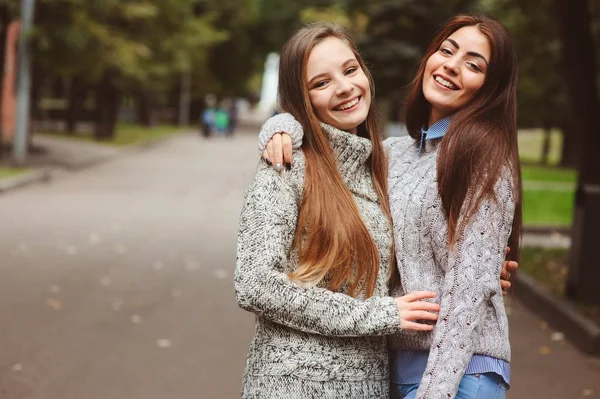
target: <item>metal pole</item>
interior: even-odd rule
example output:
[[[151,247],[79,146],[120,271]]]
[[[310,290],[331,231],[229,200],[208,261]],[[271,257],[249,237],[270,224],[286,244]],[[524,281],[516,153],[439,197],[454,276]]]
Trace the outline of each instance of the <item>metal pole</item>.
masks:
[[[30,56],[27,35],[32,25],[34,10],[35,0],[22,0],[21,7],[21,20],[18,63],[18,97],[15,134],[13,140],[13,156],[14,162],[17,166],[21,166],[25,164],[27,149],[27,137],[29,117],[30,97]]]

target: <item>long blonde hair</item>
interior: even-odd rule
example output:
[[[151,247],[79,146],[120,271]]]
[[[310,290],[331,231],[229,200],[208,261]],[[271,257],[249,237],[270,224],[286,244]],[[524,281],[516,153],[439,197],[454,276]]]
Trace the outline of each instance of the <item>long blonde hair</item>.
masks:
[[[371,91],[374,96],[373,79],[352,41],[340,27],[327,24],[313,24],[299,30],[284,45],[280,59],[279,72],[279,101],[282,111],[291,113],[301,124],[305,133],[302,148],[306,158],[305,191],[301,205],[294,244],[298,250],[299,267],[289,274],[291,278],[304,283],[315,285],[327,278],[327,288],[336,292],[346,285],[351,296],[364,293],[367,297],[373,295],[379,270],[380,259],[378,249],[362,219],[352,194],[344,183],[336,165],[336,161],[326,135],[322,129],[311,104],[307,84],[306,68],[309,56],[313,48],[326,38],[334,37],[344,42],[352,51],[369,80]],[[372,180],[382,208],[392,226],[387,191],[387,163],[378,133],[376,111],[371,105],[366,120],[357,128],[357,134],[370,140],[372,144],[370,163]],[[395,259],[392,247],[390,259]],[[393,260],[389,266],[395,270]]]

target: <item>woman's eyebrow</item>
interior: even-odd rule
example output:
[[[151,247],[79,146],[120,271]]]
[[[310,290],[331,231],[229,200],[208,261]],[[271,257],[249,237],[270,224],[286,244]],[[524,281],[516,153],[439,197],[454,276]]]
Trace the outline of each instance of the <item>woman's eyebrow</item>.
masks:
[[[488,66],[488,62],[484,56],[479,53],[471,51],[467,52],[467,55],[474,57],[480,58],[485,62],[486,66]],[[455,40],[448,38],[447,41],[451,42],[453,46],[457,49],[460,49],[460,47],[458,43]]]

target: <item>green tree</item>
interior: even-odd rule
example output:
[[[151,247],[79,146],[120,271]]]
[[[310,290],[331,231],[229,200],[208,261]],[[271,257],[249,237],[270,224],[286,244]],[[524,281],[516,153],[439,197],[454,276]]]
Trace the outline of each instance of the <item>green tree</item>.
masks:
[[[206,53],[211,46],[225,38],[226,34],[213,27],[214,14],[195,15],[191,12],[196,0],[106,0],[102,2],[91,0],[39,0],[35,33],[35,60],[48,75],[68,79],[71,83],[71,111],[77,111],[77,104],[81,104],[81,95],[74,95],[81,85],[91,88],[95,93],[96,113],[96,138],[105,139],[113,136],[120,99],[123,93],[138,93],[142,90],[151,92],[164,91],[180,73],[204,62]]]

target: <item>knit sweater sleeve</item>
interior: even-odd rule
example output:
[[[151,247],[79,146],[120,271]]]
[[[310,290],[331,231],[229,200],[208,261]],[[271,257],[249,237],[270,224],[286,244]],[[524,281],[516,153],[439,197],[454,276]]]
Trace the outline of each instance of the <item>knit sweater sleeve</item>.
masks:
[[[515,208],[515,201],[510,178],[506,172],[495,185],[496,202],[492,199],[483,201],[460,236],[454,248],[450,251],[446,273],[441,295],[441,309],[434,333],[426,370],[416,395],[420,399],[447,399],[456,397],[459,384],[474,353],[474,346],[478,340],[477,335],[482,332],[477,330],[482,322],[485,304],[495,295],[502,295],[498,281],[505,254],[505,249],[511,232]],[[485,334],[494,334],[494,331],[485,331]],[[498,341],[503,338],[498,334]]]
[[[292,185],[286,178],[290,172],[285,171],[280,175],[261,162],[254,179],[247,191],[239,225],[235,279],[236,298],[239,306],[269,320],[301,331],[330,336],[355,336],[391,334],[401,330],[399,313],[393,297],[372,297],[366,300],[356,299],[347,295],[316,287],[304,287],[289,279],[284,270],[289,261],[296,226],[302,190]]]
[[[273,137],[276,133],[286,133],[291,137],[293,149],[298,149],[302,146],[303,132],[302,126],[290,113],[281,113],[269,118],[263,125],[259,134],[259,149],[261,153],[265,150],[267,144]]]

